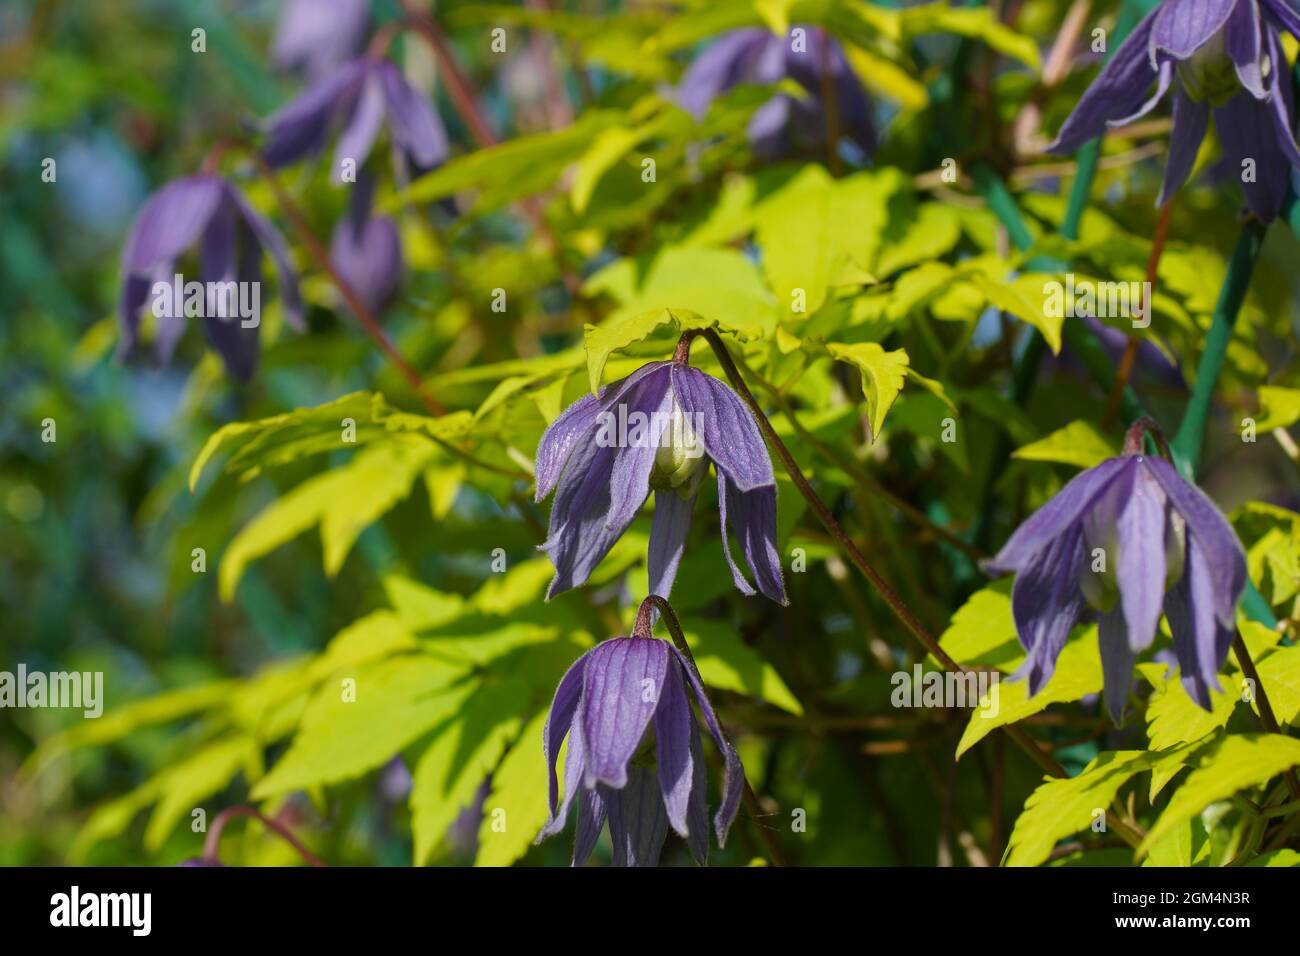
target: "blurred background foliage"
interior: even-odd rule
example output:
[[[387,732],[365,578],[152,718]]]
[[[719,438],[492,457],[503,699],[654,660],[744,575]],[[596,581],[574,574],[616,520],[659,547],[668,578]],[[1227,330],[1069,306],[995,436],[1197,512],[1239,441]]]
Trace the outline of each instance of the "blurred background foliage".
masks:
[[[94,722],[62,709],[0,711],[0,863],[173,863],[199,852],[190,812],[252,801],[294,826],[323,858],[343,864],[566,862],[568,838],[530,848],[544,794],[538,720],[560,674],[593,640],[624,630],[645,586],[646,514],[581,592],[542,603],[550,566],[534,552],[546,514],[531,502],[531,459],[544,424],[590,387],[584,325],[609,332],[608,382],[671,349],[674,327],[646,311],[685,306],[733,333],[779,431],[890,582],[936,634],[975,592],[946,638],[1009,670],[1016,660],[1003,589],[989,588],[972,565],[1074,472],[1119,445],[1117,425],[1101,421],[1107,394],[1037,302],[1044,279],[1030,253],[1073,261],[1080,275],[1141,279],[1154,233],[1167,115],[1109,136],[1078,239],[1058,236],[1074,165],[1040,153],[1094,73],[1090,56],[1049,85],[1041,68],[1071,4],[1047,0],[964,6],[709,2],[438,3],[434,13],[500,146],[479,145],[419,36],[406,32],[391,48],[411,84],[433,99],[453,145],[449,163],[409,184],[385,174],[378,204],[398,220],[407,275],[383,325],[450,415],[433,419],[357,325],[291,230],[269,187],[232,156],[224,167],[291,241],[309,309],[307,335],[284,328],[275,297],[264,312],[262,365],[251,385],[233,383],[194,331],[167,366],[115,360],[121,243],[140,204],[163,183],[196,171],[215,142],[244,134],[303,88],[268,58],[279,3],[230,0],[95,2],[9,0],[0,21],[0,667],[104,672],[108,715]],[[736,596],[719,558],[716,521],[699,515],[674,598],[754,785],[780,820],[806,809],[808,832],[781,837],[800,864],[996,862],[1039,771],[994,735],[954,764],[965,713],[891,708],[889,673],[922,658],[781,481],[782,551],[807,554],[787,608]],[[1296,422],[1296,237],[1283,224],[1271,229],[1221,383],[1202,483],[1237,516],[1256,582],[1280,617],[1294,616],[1300,497],[1293,442],[1265,437]],[[801,22],[829,27],[870,96],[880,145],[872,156],[847,139],[759,158],[744,131],[773,88],[741,84],[698,121],[673,104],[672,88],[694,56],[727,29]],[[1190,378],[1238,229],[1240,194],[1216,172],[1212,136],[1173,212],[1149,340]],[[1041,715],[1033,731],[1074,771],[1104,748],[1144,747],[1144,727],[1108,728],[1092,692]],[[280,174],[317,236],[328,236],[347,202],[322,160]],[[989,163],[1018,196],[1034,246],[1018,252],[970,176]],[[1055,347],[1026,406],[1006,398],[1011,366],[1033,325]],[[222,846],[229,863],[294,863],[283,844],[242,823]],[[1171,427],[1187,397],[1179,378],[1139,369],[1134,381],[1150,410]],[[364,674],[363,712],[338,713],[333,680]],[[745,863],[762,851],[744,822],[718,862]],[[507,807],[512,836],[496,841],[479,808]],[[266,420],[251,432],[220,432],[202,469],[195,459],[224,424]],[[357,451],[333,442],[343,417],[358,422]],[[1087,22],[1114,25],[1118,5],[1098,0]],[[375,0],[376,25],[402,16],[396,0]],[[1260,418],[1260,442],[1240,443],[1242,416]],[[939,440],[947,416],[960,423],[957,443]],[[494,27],[507,28],[507,52],[491,52]],[[57,184],[39,178],[44,158],[56,159]],[[809,293],[806,314],[791,310],[796,287]],[[799,429],[775,409],[797,408]]]

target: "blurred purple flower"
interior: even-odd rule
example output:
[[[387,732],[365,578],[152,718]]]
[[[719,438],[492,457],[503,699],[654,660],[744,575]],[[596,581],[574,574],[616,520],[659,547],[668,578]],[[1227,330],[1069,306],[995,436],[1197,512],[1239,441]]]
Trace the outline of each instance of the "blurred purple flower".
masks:
[[[1171,388],[1186,389],[1186,381],[1178,364],[1164,353],[1159,347],[1149,340],[1141,339],[1138,344],[1134,369],[1141,372],[1153,381]],[[1083,315],[1082,321],[1099,341],[1113,362],[1118,366],[1127,347],[1128,335],[1090,315]]]
[[[198,246],[199,268],[203,283],[238,283],[240,288],[260,289],[262,252],[269,252],[275,264],[286,319],[295,329],[304,329],[296,275],[281,233],[254,210],[236,187],[219,176],[204,173],[173,181],[154,194],[144,205],[131,228],[124,247],[119,316],[123,331],[120,353],[128,356],[137,345],[141,310],[150,301],[158,302],[152,291],[156,282],[172,283],[180,258],[191,248]],[[246,328],[240,317],[219,317],[208,307],[202,319],[209,341],[220,354],[230,374],[239,381],[251,380],[259,359],[258,322]],[[185,316],[173,312],[159,316],[155,340],[158,362],[168,362],[183,329]]]
[[[1176,76],[1170,151],[1159,201],[1162,205],[1188,179],[1212,111],[1221,147],[1237,177],[1245,180],[1243,163],[1252,161],[1254,176],[1243,183],[1248,208],[1263,221],[1276,218],[1286,194],[1290,166],[1300,167],[1300,154],[1292,130],[1293,109],[1289,67],[1282,50],[1279,28],[1300,38],[1300,14],[1284,0],[1164,0],[1124,41],[1078,103],[1049,150],[1068,154],[1112,126],[1123,126],[1148,114],[1168,91]],[[1153,81],[1157,90],[1147,97]]]
[[[705,768],[699,730],[687,693],[689,684],[709,731],[725,760],[722,801],[714,819],[714,832],[721,848],[738,810],[744,786],[744,772],[737,753],[724,734],[691,664],[671,644],[654,637],[633,637],[608,639],[581,657],[561,679],[542,735],[551,817],[538,836],[538,842],[563,830],[572,801],[578,801],[578,819],[572,863],[581,866],[590,855],[603,825],[608,821],[615,866],[657,866],[669,826],[684,839],[699,864],[707,861],[708,834]],[[563,805],[559,805],[555,762],[566,733],[568,737]]]
[[[438,165],[447,158],[448,144],[444,129],[430,102],[409,85],[395,64],[386,60],[364,57],[350,61],[314,83],[303,93],[263,123],[268,137],[261,151],[272,168],[286,166],[321,151],[334,130],[341,128],[335,151],[333,179],[341,182],[345,159],[353,161],[358,172],[369,155],[381,126],[387,119],[395,155],[404,161],[408,170],[425,171]]]
[[[395,299],[402,278],[403,264],[398,228],[390,217],[371,215],[371,204],[374,182],[371,177],[364,174],[353,187],[348,214],[338,223],[332,237],[330,253],[331,262],[374,315],[381,315]]]
[[[310,81],[315,81],[336,67],[360,54],[365,46],[370,30],[369,0],[287,0],[281,10],[272,47],[272,58],[276,66],[285,70],[302,70]]]
[[[648,557],[650,592],[668,598],[680,562],[698,489],[712,460],[717,476],[723,547],[736,587],[747,596],[756,593],[731,556],[727,523],[734,524],[743,553],[763,593],[776,602],[787,603],[776,542],[776,483],[766,445],[750,411],[728,385],[682,362],[668,361],[647,364],[626,378],[603,388],[599,397],[586,395],[564,411],[549,427],[539,443],[536,464],[536,501],[557,490],[544,549],[557,569],[547,599],[583,583],[634,520],[653,487],[656,496]]]
[[[1139,453],[1140,439],[1130,439],[1123,454],[1076,475],[1057,495],[1020,526],[997,556],[983,564],[988,573],[1016,573],[1011,602],[1017,633],[1028,655],[1017,676],[1027,676],[1031,696],[1043,688],[1053,675],[1057,657],[1087,603],[1099,612],[1098,632],[1107,707],[1117,725],[1121,721],[1137,654],[1152,644],[1162,610],[1168,621],[1185,690],[1202,708],[1211,709],[1210,689],[1220,690],[1217,677],[1236,629],[1235,610],[1246,581],[1245,556],[1232,528],[1215,505],[1165,461]]]
[[[870,98],[848,64],[839,44],[816,28],[802,26],[804,43],[796,45],[793,36],[781,37],[756,27],[729,31],[695,59],[683,77],[677,91],[677,103],[701,121],[713,101],[734,87],[744,84],[772,85],[787,77],[800,85],[808,94],[801,98],[782,92],[775,95],[753,114],[747,131],[755,153],[766,158],[775,158],[801,148],[823,144],[827,136],[824,79],[833,84],[840,134],[851,138],[867,155],[875,151],[876,139]]]

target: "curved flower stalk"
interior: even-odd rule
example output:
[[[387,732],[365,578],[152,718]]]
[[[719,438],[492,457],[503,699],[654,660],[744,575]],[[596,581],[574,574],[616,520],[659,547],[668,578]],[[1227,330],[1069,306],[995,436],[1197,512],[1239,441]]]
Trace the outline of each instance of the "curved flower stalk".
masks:
[[[1099,612],[1098,632],[1107,707],[1116,724],[1121,722],[1137,655],[1152,643],[1163,610],[1173,637],[1173,647],[1187,693],[1204,709],[1211,709],[1210,689],[1220,690],[1217,675],[1236,634],[1236,608],[1246,582],[1246,558],[1233,530],[1218,508],[1166,461],[1141,453],[1142,435],[1155,424],[1143,418],[1130,429],[1123,454],[1082,472],[1025,522],[984,569],[992,573],[1017,573],[1011,601],[1017,634],[1028,655],[1017,676],[1027,676],[1031,696],[1051,679],[1059,653],[1087,605]]]
[[[827,141],[826,92],[829,84],[835,104],[837,128],[869,155],[877,147],[871,100],[848,64],[840,45],[819,29],[803,27],[803,45],[760,28],[737,29],[723,35],[697,58],[684,75],[677,90],[677,103],[701,121],[715,98],[741,84],[774,84],[788,77],[807,91],[804,98],[778,92],[752,116],[747,133],[756,155],[774,158]]]
[[[311,82],[319,79],[339,65],[362,53],[370,32],[369,0],[286,0],[281,10],[272,46],[272,60],[282,70],[302,70]]]
[[[332,179],[341,183],[346,160],[351,160],[358,171],[363,166],[385,121],[388,125],[395,159],[408,173],[424,172],[442,163],[448,155],[448,140],[441,122],[429,101],[408,84],[397,66],[388,60],[365,56],[342,65],[311,85],[305,92],[263,123],[267,136],[261,152],[272,168],[279,168],[320,152],[333,132],[339,130]]]
[[[1300,153],[1292,131],[1293,107],[1288,65],[1282,49],[1280,28],[1300,39],[1300,14],[1284,0],[1165,0],[1140,23],[1118,49],[1077,104],[1049,151],[1068,154],[1112,126],[1123,126],[1148,114],[1173,86],[1173,122],[1168,163],[1158,204],[1164,205],[1189,176],[1212,113],[1228,164],[1242,181],[1248,207],[1257,218],[1268,222],[1277,216],[1285,198],[1291,166],[1300,168]]]
[[[295,329],[304,330],[297,280],[284,239],[272,224],[257,213],[234,185],[218,175],[203,173],[168,183],[146,202],[132,226],[124,248],[119,313],[123,335],[119,353],[129,355],[137,345],[141,310],[151,301],[158,321],[155,346],[159,363],[168,361],[181,334],[187,313],[201,313],[208,339],[221,356],[229,373],[238,381],[250,381],[258,363],[260,316],[241,316],[230,306],[229,289],[242,296],[241,290],[260,289],[262,252],[269,251],[275,264],[286,318]],[[196,245],[204,291],[201,301],[183,292],[164,295],[160,283],[173,288],[178,260]],[[188,304],[177,314],[176,297]]]
[[[688,694],[693,695],[708,730],[724,759],[722,799],[712,824],[721,849],[741,803],[745,785],[744,770],[735,749],[726,738],[691,661],[671,643],[650,636],[650,599],[643,604],[631,637],[610,638],[582,656],[560,680],[543,732],[543,750],[548,769],[549,820],[538,835],[537,843],[564,830],[572,802],[579,804],[572,865],[581,865],[589,858],[603,826],[608,822],[615,866],[657,866],[669,826],[685,840],[694,859],[703,866],[708,855],[708,816],[705,767],[699,729]],[[563,803],[559,801],[555,763],[566,734],[568,738]]]
[[[330,245],[330,258],[344,279],[351,285],[368,309],[376,315],[383,313],[395,299],[403,276],[403,261],[397,224],[389,217],[372,215],[371,208],[375,180],[364,174],[353,187],[347,215],[336,226]]]
[[[537,502],[556,490],[546,542],[541,546],[557,569],[547,599],[582,584],[631,524],[653,487],[655,508],[648,555],[650,592],[668,598],[680,562],[698,490],[711,460],[716,470],[723,548],[737,588],[748,597],[756,593],[733,558],[728,540],[728,524],[733,527],[761,592],[778,603],[787,604],[776,540],[776,482],[766,445],[750,411],[726,384],[688,365],[683,352],[675,360],[651,363],[573,404],[552,423],[540,441],[536,458]]]

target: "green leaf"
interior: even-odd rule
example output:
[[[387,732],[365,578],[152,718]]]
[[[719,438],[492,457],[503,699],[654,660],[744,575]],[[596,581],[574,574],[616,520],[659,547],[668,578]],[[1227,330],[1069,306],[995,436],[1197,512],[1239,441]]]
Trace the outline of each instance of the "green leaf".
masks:
[[[1300,763],[1300,740],[1274,734],[1231,734],[1201,751],[1197,767],[1175,792],[1168,805],[1139,848],[1139,854],[1145,853],[1168,832],[1195,816],[1212,803],[1229,798],[1239,791],[1263,784],[1287,769]]]
[[[1014,723],[1045,709],[1053,703],[1079,700],[1083,697],[1101,691],[1103,682],[1095,626],[1090,626],[1066,644],[1057,660],[1055,671],[1047,686],[1032,698],[1028,698],[1028,683],[1024,680],[1003,680],[992,686],[973,712],[956,750],[956,757],[960,756],[998,727]]]
[[[1010,600],[1011,578],[997,582],[974,593],[953,616],[948,627],[940,637],[940,645],[953,659],[962,664],[995,666],[1005,670],[1014,668],[1024,655],[1017,638]],[[931,667],[939,667],[939,661],[930,656]]]
[[[343,681],[324,683],[310,702],[290,748],[253,790],[253,798],[259,800],[303,788],[320,786],[350,779],[381,766],[397,752],[457,711],[476,686],[472,681],[455,682],[464,672],[445,661],[422,655],[402,655],[358,668],[355,674],[355,699],[348,699]]]
[[[1250,867],[1295,867],[1300,866],[1300,852],[1288,849],[1282,849],[1255,857],[1244,865]]]
[[[1013,457],[1021,460],[1060,463],[1082,468],[1090,468],[1118,454],[1118,449],[1089,422],[1079,419],[1039,440],[1019,448],[1013,453]]]
[[[541,748],[542,732],[550,708],[544,708],[535,714],[521,732],[493,775],[491,791],[484,804],[484,818],[479,831],[479,848],[475,866],[508,866],[525,854],[548,817],[547,770]]]
[[[251,779],[260,765],[260,748],[252,738],[243,735],[211,744],[162,772],[158,785],[159,799],[145,832],[144,845],[149,852],[158,852],[177,823],[206,798],[222,790],[242,768]]]
[[[1300,646],[1275,647],[1264,656],[1257,659],[1257,669],[1261,683],[1278,721],[1283,724],[1293,723],[1300,715]],[[1258,693],[1252,705],[1258,712]]]
[[[1152,750],[1164,750],[1185,742],[1197,741],[1225,726],[1240,699],[1233,693],[1211,693],[1212,711],[1206,712],[1186,693],[1176,672],[1167,681],[1163,676],[1167,668],[1161,664],[1142,664],[1138,669],[1154,687],[1146,711],[1148,737]]]
[[[904,348],[886,352],[878,343],[869,342],[847,345],[836,343],[827,343],[827,348],[832,357],[853,364],[862,375],[862,386],[867,405],[867,416],[871,426],[871,437],[873,441],[880,435],[887,413],[901,391],[909,366],[909,358]]]
[[[711,320],[689,310],[677,308],[659,308],[615,321],[585,326],[585,338],[590,386],[593,394],[598,394],[605,365],[612,353],[657,334],[668,332],[678,335],[689,329],[724,328],[715,320]]]
[[[1053,314],[1059,310],[1048,309],[1043,291],[1044,281],[1055,281],[1053,276],[1033,273],[1024,273],[1009,281],[1002,281],[979,270],[970,270],[967,274],[994,307],[1015,316],[1040,331],[1054,354],[1059,354],[1061,347],[1061,332],[1065,313]]]
[[[1265,385],[1260,387],[1258,391],[1260,411],[1256,420],[1257,433],[1262,434],[1280,428],[1286,428],[1300,420],[1300,389]]]
[[[573,210],[580,215],[585,212],[594,191],[601,178],[648,134],[644,130],[619,127],[613,127],[601,131],[579,159],[570,190],[570,200]]]
[[[520,678],[506,675],[502,677],[489,677],[439,733],[416,764],[410,798],[415,865],[425,865],[462,809],[471,804],[478,789],[494,768],[509,744],[517,737],[521,722],[518,713],[520,702],[528,699],[528,685]]]
[[[795,715],[803,715],[803,708],[773,667],[741,641],[733,627],[721,622],[697,621],[683,627],[703,681],[711,687],[756,697]]]
[[[945,3],[929,3],[900,10],[900,22],[905,39],[910,39],[918,35],[929,33],[949,33],[980,40],[996,51],[1017,59],[1036,70],[1041,68],[1038,46],[1033,37],[1023,35],[1000,21],[994,11],[988,7],[950,6]]]

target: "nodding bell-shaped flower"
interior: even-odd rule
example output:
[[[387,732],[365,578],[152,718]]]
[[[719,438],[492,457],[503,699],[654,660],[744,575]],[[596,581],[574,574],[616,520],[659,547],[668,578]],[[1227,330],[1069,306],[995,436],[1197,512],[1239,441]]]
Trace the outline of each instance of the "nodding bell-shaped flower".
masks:
[[[331,133],[340,128],[331,178],[340,183],[350,160],[353,170],[359,171],[369,155],[382,125],[387,121],[395,157],[410,171],[426,171],[444,162],[449,151],[445,130],[430,102],[408,84],[396,65],[385,59],[365,55],[336,68],[263,123],[268,137],[261,150],[265,160],[276,169],[322,151]]]
[[[1087,606],[1097,611],[1106,707],[1117,725],[1121,722],[1137,655],[1153,642],[1162,611],[1167,619],[1185,691],[1203,708],[1211,709],[1210,689],[1220,690],[1217,675],[1236,632],[1236,608],[1246,581],[1245,554],[1229,523],[1210,499],[1165,461],[1142,453],[1142,433],[1155,425],[1142,419],[1129,432],[1123,453],[1081,473],[1019,527],[998,555],[983,565],[988,573],[1016,573],[1011,602],[1017,633],[1028,657],[1017,676],[1027,676],[1031,696],[1047,685],[1069,633]]]
[[[550,818],[537,837],[537,843],[564,830],[572,803],[578,804],[573,865],[582,865],[589,857],[604,825],[608,822],[615,866],[656,866],[670,827],[684,839],[694,859],[703,866],[708,854],[708,815],[705,766],[699,729],[690,699],[695,698],[708,730],[724,759],[723,798],[712,823],[719,847],[723,846],[744,794],[744,771],[735,749],[725,737],[692,663],[671,643],[649,636],[650,600],[643,604],[632,636],[609,639],[582,656],[560,680],[543,733],[543,750],[548,769]],[[555,765],[566,734],[568,739],[562,804],[559,800]]]
[[[157,319],[156,352],[160,364],[169,360],[189,315],[201,315],[208,338],[233,378],[247,382],[258,365],[260,316],[242,313],[259,310],[263,250],[269,252],[276,267],[286,320],[296,329],[304,329],[296,275],[284,239],[272,224],[257,213],[234,185],[219,176],[203,173],[171,182],[150,197],[133,223],[124,247],[119,315],[123,333],[120,352],[124,357],[133,351],[138,341],[141,311],[149,302]],[[177,263],[189,249],[197,249],[199,270],[203,285],[202,303],[188,291],[189,281],[176,290]],[[165,283],[173,292],[154,289]],[[184,308],[177,310],[177,298]]]
[[[1049,151],[1069,154],[1088,140],[1103,134],[1108,127],[1126,125],[1148,114],[1174,85],[1170,150],[1159,203],[1164,204],[1189,176],[1212,113],[1221,147],[1232,169],[1240,171],[1249,160],[1255,175],[1242,177],[1247,205],[1257,218],[1268,221],[1277,216],[1287,191],[1290,167],[1300,167],[1300,154],[1292,130],[1293,108],[1289,66],[1282,50],[1279,28],[1300,39],[1300,14],[1285,0],[1164,0],[1126,38],[1079,101]]]
[[[807,95],[799,97],[779,92],[753,114],[747,132],[756,155],[772,159],[811,145],[820,148],[828,137],[825,100],[828,84],[834,91],[838,129],[868,155],[875,150],[876,138],[870,98],[849,65],[839,44],[817,28],[797,27],[787,36],[777,36],[762,28],[741,28],[722,35],[691,64],[677,88],[677,102],[700,121],[713,101],[740,84],[775,84],[786,77],[801,86]]]
[[[390,217],[373,215],[370,209],[375,180],[364,173],[353,186],[347,215],[338,223],[332,237],[330,251],[331,262],[372,313],[378,316],[395,300],[403,276],[403,260],[397,224]]]
[[[650,592],[668,598],[680,563],[695,500],[711,461],[716,472],[723,547],[736,586],[745,596],[756,593],[732,557],[727,528],[732,525],[761,592],[778,603],[787,603],[776,539],[776,482],[767,448],[754,417],[738,395],[720,380],[689,366],[679,347],[679,358],[647,365],[571,405],[548,427],[539,444],[536,461],[537,501],[556,491],[546,542],[541,546],[557,569],[547,599],[583,583],[633,521],[653,488],[655,505],[648,557]]]

